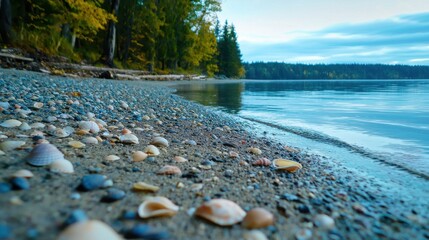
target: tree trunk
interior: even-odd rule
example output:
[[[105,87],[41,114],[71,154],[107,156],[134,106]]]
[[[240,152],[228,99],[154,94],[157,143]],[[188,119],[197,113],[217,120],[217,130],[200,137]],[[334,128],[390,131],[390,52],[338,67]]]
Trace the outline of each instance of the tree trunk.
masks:
[[[115,51],[116,35],[116,26],[114,21],[110,20],[108,24],[108,30],[107,35],[105,41],[105,45],[103,54],[102,59],[103,62],[110,67],[114,67],[114,65],[113,60]],[[111,13],[117,16],[119,7],[119,4],[120,0],[111,0]]]
[[[124,62],[125,64],[129,57],[129,49],[131,45],[132,35],[132,27],[134,19],[132,16],[131,16],[129,20],[129,24],[126,26],[127,30],[126,29],[127,34],[126,41],[125,41],[123,53],[122,58],[123,64]]]
[[[3,42],[7,44],[10,43],[11,37],[12,16],[12,10],[10,0],[0,0],[0,34]]]

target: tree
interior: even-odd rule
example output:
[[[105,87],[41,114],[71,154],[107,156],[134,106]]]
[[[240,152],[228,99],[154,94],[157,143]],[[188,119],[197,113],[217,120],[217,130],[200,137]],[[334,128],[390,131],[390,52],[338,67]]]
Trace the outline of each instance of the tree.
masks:
[[[12,9],[11,5],[10,0],[0,0],[0,34],[3,41],[3,42],[7,44],[10,43],[11,37],[12,17]]]
[[[110,67],[114,66],[113,60],[115,51],[116,37],[116,27],[114,19],[110,19],[108,23],[108,25],[107,34],[105,39],[103,55],[102,54],[101,61],[103,62]],[[110,12],[115,18],[118,14],[119,4],[120,0],[110,0]]]
[[[220,74],[230,78],[239,78],[244,76],[244,70],[241,59],[241,54],[237,40],[237,36],[233,25],[230,26],[226,20],[224,25],[220,36],[218,42],[218,47],[219,55],[218,59],[219,63],[219,72]]]

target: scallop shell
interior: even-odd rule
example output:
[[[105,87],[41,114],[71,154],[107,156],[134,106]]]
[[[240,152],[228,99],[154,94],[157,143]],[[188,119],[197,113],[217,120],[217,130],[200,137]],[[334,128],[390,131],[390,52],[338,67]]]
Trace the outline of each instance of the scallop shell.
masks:
[[[168,147],[169,145],[169,141],[162,137],[156,137],[154,138],[153,138],[150,144],[151,144],[158,147]]]
[[[65,173],[72,173],[74,172],[74,168],[72,163],[69,161],[65,159],[54,160],[50,165],[50,169],[52,172]]]
[[[145,183],[146,182],[138,182],[134,184],[133,185],[132,189],[136,191],[140,191],[157,192],[159,189],[159,187]]]
[[[15,177],[30,178],[34,177],[34,175],[31,171],[24,169],[20,169],[22,170],[19,170],[12,174],[11,177]]]
[[[175,158],[174,156],[174,161],[178,163],[181,163],[189,161],[185,158],[180,156],[176,156]]]
[[[100,142],[96,139],[98,138],[92,137],[87,137],[83,139],[82,142],[86,144],[97,144]]]
[[[21,121],[14,119],[8,119],[10,120],[6,120],[0,124],[0,126],[7,128],[11,128],[18,127],[23,123]]]
[[[86,145],[83,143],[79,141],[71,141],[67,144],[70,146],[77,149],[84,148]]]
[[[175,215],[178,211],[179,209],[180,208],[168,199],[164,197],[157,196],[155,197],[149,197],[139,206],[138,211],[138,215],[142,218],[158,217],[171,216]]]
[[[271,161],[269,159],[265,158],[261,158],[257,160],[252,163],[252,165],[257,166],[269,166],[271,165]]]
[[[97,133],[101,130],[100,129],[97,123],[93,121],[82,121],[79,123],[79,127],[81,130],[85,130],[88,131],[92,133]]]
[[[105,157],[105,160],[110,161],[116,161],[120,159],[121,158],[115,155],[109,155]]]
[[[169,165],[166,165],[160,169],[157,173],[159,175],[181,175],[182,173],[181,171],[178,167]]]
[[[246,216],[243,220],[242,225],[245,228],[250,229],[263,228],[274,224],[274,215],[268,211],[262,208],[254,208],[247,212]]]
[[[138,138],[134,134],[128,133],[130,134],[125,134],[120,136],[119,139],[122,142],[120,143],[129,144],[138,144],[139,142]]]
[[[55,146],[49,143],[42,143],[35,146],[30,153],[25,159],[30,165],[37,166],[43,166],[51,164],[53,161],[57,160],[64,159],[64,156],[62,152],[58,150]]]
[[[25,143],[24,141],[5,141],[0,143],[0,150],[5,151],[10,151],[18,148],[26,144]]]
[[[302,168],[302,165],[299,163],[291,160],[281,159],[275,159],[273,162],[273,166],[278,170],[285,170],[292,173]]]
[[[204,203],[199,207],[195,210],[195,215],[208,220],[218,225],[223,226],[230,226],[242,221],[246,214],[242,208],[238,205],[230,200],[224,199],[214,199]]]
[[[133,162],[137,162],[145,160],[147,157],[149,155],[141,151],[136,151],[134,152],[133,152],[132,156]]]
[[[116,240],[122,240],[124,239],[109,226],[101,221],[95,220],[89,220],[87,221],[81,221],[73,224],[68,227],[58,236],[57,240],[88,240],[93,239]]]
[[[148,145],[143,151],[150,156],[158,156],[160,153],[159,149],[156,146],[152,145]]]
[[[262,152],[259,148],[251,147],[249,148],[247,148],[247,152],[249,152],[255,155],[261,155],[262,153]]]
[[[19,129],[23,131],[31,130],[31,127],[28,123],[24,122],[20,125]]]

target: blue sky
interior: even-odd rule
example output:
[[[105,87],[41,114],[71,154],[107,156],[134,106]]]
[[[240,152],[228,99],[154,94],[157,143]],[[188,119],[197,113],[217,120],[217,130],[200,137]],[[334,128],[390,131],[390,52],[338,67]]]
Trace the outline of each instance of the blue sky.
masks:
[[[310,63],[371,63],[429,65],[429,0],[281,0],[222,0],[223,11],[218,15],[222,22],[226,19],[235,25],[244,61],[272,61]]]

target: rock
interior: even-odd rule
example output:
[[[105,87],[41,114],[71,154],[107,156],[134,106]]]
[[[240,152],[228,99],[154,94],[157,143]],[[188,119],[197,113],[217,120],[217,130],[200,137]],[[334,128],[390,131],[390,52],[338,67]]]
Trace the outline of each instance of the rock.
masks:
[[[80,190],[85,191],[90,191],[101,188],[103,187],[107,178],[106,176],[98,174],[90,174],[83,177],[81,183],[79,187]]]
[[[109,203],[117,201],[122,199],[126,196],[125,192],[119,189],[113,188],[107,190],[107,195],[103,196],[101,200],[103,202]]]
[[[16,178],[12,178],[10,182],[13,188],[13,189],[18,190],[26,190],[30,188],[30,185],[26,178],[20,177],[14,177]]]
[[[144,224],[138,224],[133,227],[125,232],[125,237],[134,239],[136,238],[140,239],[157,240],[170,239],[170,236],[168,232],[164,231],[159,231],[154,229],[148,225]]]

